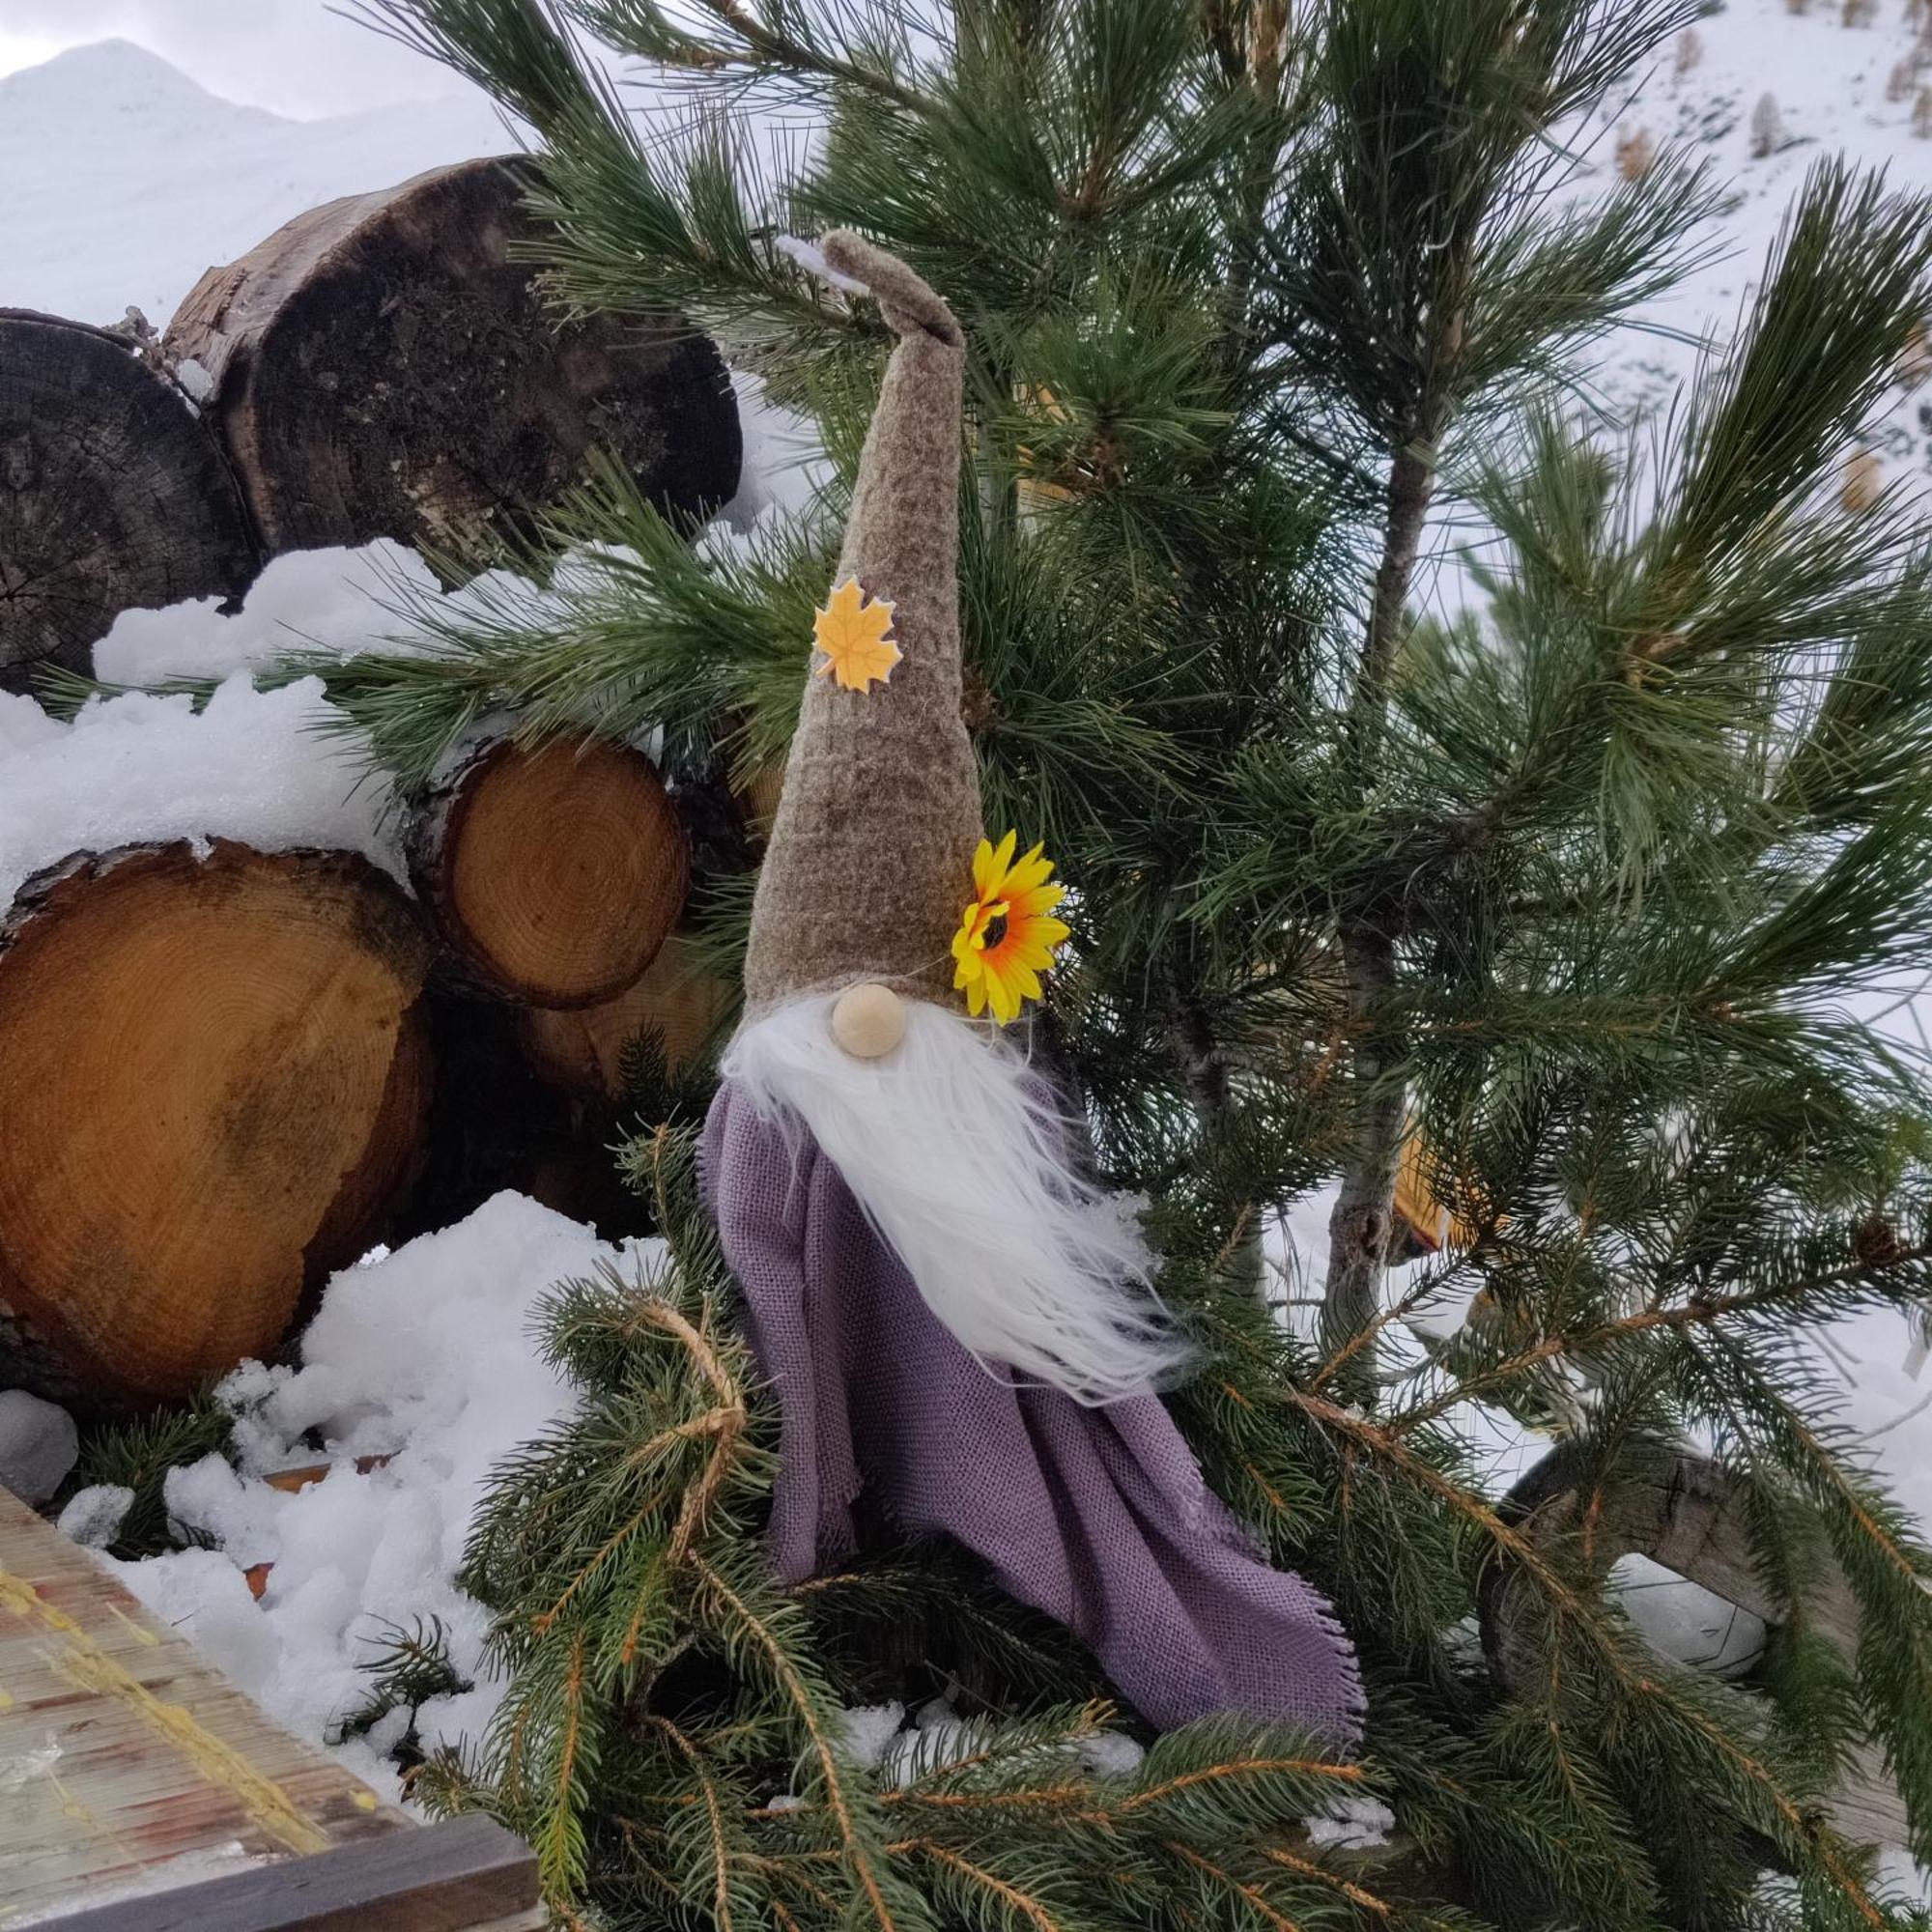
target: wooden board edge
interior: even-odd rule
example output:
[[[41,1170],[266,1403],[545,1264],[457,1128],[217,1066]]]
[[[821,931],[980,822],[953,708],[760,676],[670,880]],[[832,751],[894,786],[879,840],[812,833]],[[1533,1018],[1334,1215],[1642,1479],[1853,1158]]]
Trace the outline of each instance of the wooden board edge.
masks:
[[[541,1922],[536,1858],[519,1839],[490,1817],[474,1813],[426,1827],[256,1866],[217,1879],[156,1891],[41,1921],[43,1932],[480,1932]]]

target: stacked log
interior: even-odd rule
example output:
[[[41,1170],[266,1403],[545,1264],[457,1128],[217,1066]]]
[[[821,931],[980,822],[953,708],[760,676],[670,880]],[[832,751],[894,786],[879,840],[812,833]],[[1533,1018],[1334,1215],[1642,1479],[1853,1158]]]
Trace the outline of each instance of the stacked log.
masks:
[[[17,310],[0,310],[0,690],[24,691],[42,664],[86,673],[93,645],[122,610],[242,592],[258,569],[257,548],[241,496],[215,440],[181,392],[123,337],[76,323]]]
[[[699,947],[690,935],[673,932],[648,969],[631,986],[611,999],[586,1008],[563,1009],[527,1008],[521,1017],[522,1057],[540,1077],[568,1092],[614,1105],[626,1097],[626,1060],[635,1042],[652,1041],[669,1073],[675,1074],[702,1059],[734,1009],[730,988],[707,966]]]
[[[683,907],[688,884],[688,846],[675,810],[651,760],[630,747],[596,738],[557,738],[532,750],[504,739],[472,755],[417,811],[410,836],[412,874],[449,949],[486,988],[541,1009],[588,1007],[613,998],[635,983],[651,963]]]
[[[499,1187],[513,1187],[612,1236],[643,1231],[645,1209],[619,1185],[610,1149],[622,1132],[629,1047],[648,1036],[673,1069],[696,1060],[714,1039],[733,1001],[678,925],[687,908],[693,835],[650,760],[640,750],[602,739],[560,737],[531,750],[507,739],[478,750],[419,805],[406,833],[412,881],[444,951],[431,1013],[440,1069],[429,1169],[409,1208],[407,1232],[445,1225]]]
[[[440,554],[518,526],[578,480],[590,451],[607,451],[667,513],[691,517],[724,503],[736,490],[743,445],[727,375],[713,344],[676,318],[555,317],[518,250],[537,236],[522,205],[527,164],[513,158],[466,162],[431,171],[393,188],[336,201],[298,216],[236,263],[210,270],[181,305],[162,341],[168,358],[196,364],[213,384],[208,405],[268,552],[363,543],[382,535]]]
[[[29,690],[40,666],[88,671],[91,649],[123,610],[242,593],[267,558],[291,551],[395,539],[432,555],[447,574],[501,538],[526,537],[545,510],[585,476],[593,453],[612,458],[666,515],[696,522],[736,491],[743,444],[728,376],[714,345],[677,318],[561,318],[548,307],[524,251],[538,232],[522,206],[528,163],[514,157],[466,162],[306,213],[195,286],[162,338],[0,309],[0,689]]]
[[[28,882],[0,926],[0,1333],[12,1379],[81,1404],[132,1404],[184,1393],[244,1357],[272,1355],[310,1293],[374,1240],[421,1163],[430,1075],[420,1005],[431,952],[414,910],[395,883],[355,854],[314,851],[267,853],[218,839],[204,853],[184,842],[78,856]]]
[[[246,1356],[273,1357],[327,1276],[371,1246],[461,1216],[497,1186],[516,1186],[620,1234],[637,1224],[610,1159],[629,1037],[661,1027],[672,1058],[696,1052],[729,1003],[675,935],[688,897],[692,844],[677,805],[644,753],[606,739],[488,744],[419,806],[405,838],[413,895],[360,856],[182,842],[74,853],[0,904],[0,1387],[23,1384],[82,1407],[137,1407],[187,1394]],[[387,537],[417,547],[442,569],[530,532],[599,454],[612,459],[664,513],[694,525],[736,491],[742,444],[729,378],[714,347],[676,318],[561,318],[546,306],[528,260],[525,160],[469,162],[310,212],[196,286],[163,338],[0,310],[0,689],[29,690],[47,666],[87,672],[93,646],[123,610],[242,594],[270,555]]]
[[[680,924],[689,892],[690,840],[674,801],[644,753],[606,739],[565,738],[527,748],[508,739],[483,748],[422,806],[406,833],[416,897],[359,855],[320,851],[267,852],[223,839],[79,854],[29,880],[0,923],[0,1386],[21,1384],[78,1406],[126,1408],[186,1394],[245,1357],[272,1358],[327,1276],[374,1244],[449,1224],[501,1187],[517,1188],[612,1236],[641,1231],[645,1209],[622,1190],[611,1160],[631,1042],[649,1036],[672,1067],[692,1063],[715,1040],[733,1001]]]

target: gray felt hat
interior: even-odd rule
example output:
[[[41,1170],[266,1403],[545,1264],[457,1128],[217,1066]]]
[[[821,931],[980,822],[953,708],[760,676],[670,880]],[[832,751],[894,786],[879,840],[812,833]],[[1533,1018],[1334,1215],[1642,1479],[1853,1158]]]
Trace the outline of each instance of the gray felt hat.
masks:
[[[951,310],[906,265],[842,229],[823,236],[819,249],[832,270],[867,287],[897,337],[863,453],[835,585],[855,578],[868,601],[895,605],[890,639],[902,654],[887,681],[858,692],[810,673],[756,891],[746,965],[747,1010],[751,1018],[795,997],[874,980],[911,996],[953,1005],[952,940],[973,893],[971,863],[981,826],[977,765],[962,716],[957,569],[963,338]]]

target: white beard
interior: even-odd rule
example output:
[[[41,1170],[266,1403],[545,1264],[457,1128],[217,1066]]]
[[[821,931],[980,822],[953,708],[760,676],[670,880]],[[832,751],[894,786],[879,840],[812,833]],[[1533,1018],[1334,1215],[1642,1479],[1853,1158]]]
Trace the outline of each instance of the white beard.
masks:
[[[1188,1354],[1151,1290],[1148,1251],[1128,1212],[1069,1165],[1078,1133],[1020,1051],[993,1029],[922,1000],[907,1000],[905,1038],[880,1060],[861,1060],[838,1046],[830,1029],[834,994],[799,999],[742,1028],[724,1056],[723,1072],[760,1114],[795,1135],[801,1123],[835,1166],[872,1225],[898,1256],[929,1310],[982,1365],[1059,1388],[1082,1404],[1098,1405],[1142,1393],[1172,1379]]]

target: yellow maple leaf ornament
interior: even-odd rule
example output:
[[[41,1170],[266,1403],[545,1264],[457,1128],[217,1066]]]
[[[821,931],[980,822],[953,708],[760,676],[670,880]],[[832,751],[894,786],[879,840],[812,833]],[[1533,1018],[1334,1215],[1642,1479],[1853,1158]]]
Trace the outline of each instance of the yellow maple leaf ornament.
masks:
[[[873,682],[886,683],[903,653],[889,639],[895,605],[885,600],[865,601],[867,595],[856,578],[849,578],[834,588],[826,608],[814,613],[814,639],[824,660],[817,665],[815,675],[833,675],[839,687],[861,693],[867,691]]]

